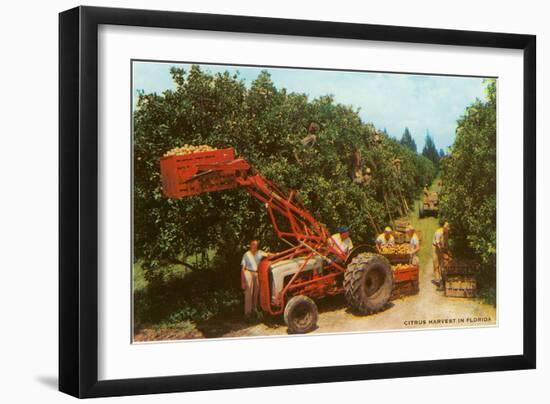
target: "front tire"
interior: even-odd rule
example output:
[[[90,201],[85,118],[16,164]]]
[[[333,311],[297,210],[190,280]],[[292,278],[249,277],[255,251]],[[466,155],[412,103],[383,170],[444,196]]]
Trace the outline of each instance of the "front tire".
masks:
[[[314,301],[308,297],[303,295],[298,295],[291,298],[285,306],[284,315],[284,320],[290,334],[301,334],[311,332],[317,327],[318,311],[317,307]]]
[[[382,310],[390,300],[393,288],[393,273],[389,261],[380,255],[364,253],[359,255],[352,260],[344,274],[344,283],[345,295],[348,305],[354,310],[362,314],[366,314],[375,313]]]

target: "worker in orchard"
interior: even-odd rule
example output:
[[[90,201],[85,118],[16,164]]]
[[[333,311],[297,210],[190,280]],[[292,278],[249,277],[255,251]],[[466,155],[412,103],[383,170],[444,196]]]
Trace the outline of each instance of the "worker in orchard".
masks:
[[[448,239],[450,230],[450,226],[448,222],[445,222],[443,226],[437,229],[433,236],[432,247],[432,258],[434,273],[434,278],[432,281],[438,288],[438,290],[443,290],[443,285],[441,272],[441,268],[444,258],[444,254],[448,249]]]
[[[424,196],[429,197],[430,195],[429,191],[428,186],[426,183],[423,189],[423,192]]]
[[[383,248],[387,246],[393,246],[395,245],[395,241],[391,227],[387,226],[386,226],[383,233],[382,233],[377,237],[376,242],[376,247],[378,252],[381,253]]]
[[[253,313],[257,311],[259,286],[257,274],[259,265],[262,259],[269,255],[258,248],[259,243],[257,239],[250,240],[248,251],[243,255],[241,263],[241,285],[244,292],[244,312],[245,318],[249,319]]]
[[[411,259],[411,263],[414,265],[418,265],[419,263],[418,253],[420,249],[420,243],[418,235],[416,231],[412,225],[408,225],[406,230],[409,240],[409,244]]]
[[[353,248],[353,244],[352,240],[350,236],[350,231],[349,227],[345,226],[339,226],[338,233],[332,234],[331,239],[332,243],[338,247],[341,251],[347,255]]]

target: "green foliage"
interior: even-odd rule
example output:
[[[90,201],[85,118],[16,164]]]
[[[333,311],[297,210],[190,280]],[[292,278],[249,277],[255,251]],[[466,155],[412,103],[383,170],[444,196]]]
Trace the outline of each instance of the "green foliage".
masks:
[[[264,207],[242,190],[237,189],[175,200],[163,197],[160,186],[159,159],[168,149],[185,144],[206,144],[219,148],[233,147],[239,157],[243,157],[258,169],[265,177],[286,188],[296,189],[308,210],[332,232],[342,223],[352,227],[354,243],[371,243],[376,231],[391,219],[406,213],[406,206],[414,200],[423,184],[431,182],[436,170],[431,162],[360,120],[357,109],[336,103],[330,95],[310,100],[306,94],[289,93],[274,86],[268,73],[263,71],[248,89],[238,76],[227,73],[211,75],[194,66],[188,72],[174,68],[171,72],[177,89],[159,94],[140,94],[134,114],[134,260],[141,262],[148,282],[162,281],[164,270],[174,264],[183,265],[195,272],[211,270],[222,284],[238,288],[240,258],[250,237],[256,237],[273,251],[284,247],[276,237]],[[308,127],[313,121],[320,126],[314,145],[304,146],[301,141],[308,133]],[[354,183],[350,177],[356,168],[371,171],[369,180],[361,184]],[[201,265],[188,260],[189,256],[204,256],[207,251],[211,252]],[[360,156],[359,168],[355,157],[358,152]]]
[[[412,151],[416,153],[417,151],[417,147],[416,143],[412,137],[412,136],[408,128],[409,127],[406,127],[400,141],[401,144],[407,147]]]
[[[484,266],[486,273],[482,275],[486,282],[494,284],[494,271],[496,267],[496,84],[495,80],[487,80],[486,100],[477,100],[467,108],[464,115],[459,119],[455,142],[449,154],[441,160],[441,176],[443,183],[443,192],[441,196],[441,211],[443,218],[451,223],[453,246],[455,252],[461,255],[478,257]]]
[[[243,300],[242,293],[238,287],[230,287],[214,272],[207,269],[196,271],[174,271],[164,276],[162,280],[157,279],[152,283],[143,280],[140,264],[134,264],[134,283],[138,280],[140,288],[134,287],[134,320],[135,330],[143,327],[166,328],[192,328],[194,324],[207,320],[217,316],[222,316],[237,312],[241,312]]]

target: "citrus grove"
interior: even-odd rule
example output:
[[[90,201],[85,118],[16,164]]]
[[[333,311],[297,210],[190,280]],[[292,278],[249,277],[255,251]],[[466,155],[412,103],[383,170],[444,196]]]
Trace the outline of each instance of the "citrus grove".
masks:
[[[204,194],[179,200],[163,197],[158,162],[164,154],[184,145],[206,145],[213,148],[234,147],[237,157],[243,157],[267,178],[284,187],[296,190],[307,209],[333,232],[341,225],[350,226],[355,244],[372,244],[375,236],[385,225],[411,210],[424,185],[432,183],[437,173],[432,161],[361,119],[357,108],[337,103],[330,95],[312,99],[305,94],[289,92],[283,88],[276,88],[268,72],[264,71],[248,86],[239,76],[227,73],[212,74],[194,65],[187,71],[172,67],[171,74],[176,88],[159,94],[139,92],[134,109],[134,278],[148,285],[135,291],[136,327],[143,323],[167,322],[172,325],[212,317],[231,307],[241,305],[239,262],[250,238],[260,239],[261,247],[275,251],[285,248],[275,235],[265,208],[241,189]],[[459,242],[489,264],[494,257],[493,234],[472,222],[480,219],[491,226],[495,207],[486,194],[475,196],[476,187],[491,195],[493,185],[490,177],[477,179],[475,184],[466,181],[465,174],[477,177],[473,159],[483,159],[485,173],[490,176],[491,139],[475,139],[491,132],[491,88],[489,84],[489,102],[476,101],[461,119],[452,153],[441,160],[441,176],[444,186],[442,217],[456,224],[456,231],[469,235]],[[479,202],[475,218],[459,217],[465,207]],[[481,124],[484,132],[476,135],[476,126]],[[485,147],[483,151],[473,150],[476,143]],[[461,194],[453,195],[455,185]]]

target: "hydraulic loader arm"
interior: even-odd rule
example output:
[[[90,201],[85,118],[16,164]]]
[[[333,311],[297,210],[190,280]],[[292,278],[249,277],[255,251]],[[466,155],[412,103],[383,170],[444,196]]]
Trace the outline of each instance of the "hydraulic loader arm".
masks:
[[[176,156],[162,157],[161,162],[161,171],[164,196],[175,198],[180,198],[239,187],[243,187],[254,197],[265,205],[270,216],[274,229],[279,237],[293,248],[294,254],[302,253],[319,255],[332,265],[341,270],[346,270],[343,266],[334,261],[346,262],[347,255],[333,242],[327,228],[312,216],[304,206],[294,191],[286,192],[275,184],[256,172],[252,166],[244,159],[235,158],[233,148]]]

